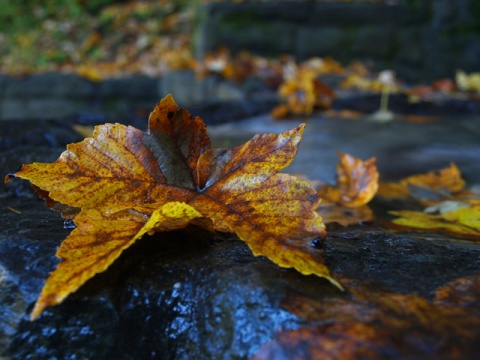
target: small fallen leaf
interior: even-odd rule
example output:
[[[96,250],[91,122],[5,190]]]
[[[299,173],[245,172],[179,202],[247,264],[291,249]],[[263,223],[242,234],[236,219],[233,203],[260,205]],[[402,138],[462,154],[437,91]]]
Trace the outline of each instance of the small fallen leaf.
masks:
[[[462,179],[460,170],[456,166],[454,163],[450,163],[450,167],[436,171],[429,172],[425,174],[421,174],[408,177],[402,180],[400,184],[409,185],[423,187],[427,187],[433,190],[438,191],[443,189],[452,192],[457,192],[462,190],[465,185],[465,181]]]
[[[432,192],[436,192],[445,196],[449,195],[452,193],[460,192],[464,188],[465,184],[460,171],[453,162],[449,167],[437,171],[433,171],[423,174],[413,175],[403,179],[397,183],[387,183],[381,182],[378,191],[378,195],[380,196],[392,198],[403,198],[412,195],[412,191],[415,187],[419,188],[426,189]]]
[[[278,92],[281,98],[285,99],[291,113],[295,115],[310,115],[313,111],[316,100],[315,87],[314,83],[315,79],[315,73],[311,71],[299,69],[294,72],[292,77],[288,78],[285,82],[280,85]]]
[[[465,183],[458,168],[452,163],[450,167],[428,173],[409,176],[396,183],[381,183],[378,193],[379,196],[396,199],[407,198],[414,199],[418,205],[423,206],[423,211],[403,210],[389,211],[390,214],[399,217],[392,220],[388,226],[394,230],[409,231],[425,231],[439,233],[476,240],[480,235],[480,200],[477,194],[472,191],[464,190]]]
[[[322,184],[317,187],[317,195],[322,201],[317,211],[322,217],[325,223],[336,222],[344,226],[364,222],[369,222],[373,221],[374,217],[373,211],[366,205],[375,195],[378,187],[378,179],[379,175],[375,164],[376,158],[371,158],[365,161],[345,153],[339,152],[338,154],[340,158],[337,168],[337,185]]]
[[[77,226],[62,244],[56,254],[63,260],[49,277],[31,315],[31,319],[37,318],[46,307],[58,304],[95,274],[103,271],[128,247],[145,234],[182,228],[190,223],[209,229],[233,231],[249,246],[254,255],[264,255],[281,267],[294,268],[303,274],[313,274],[325,278],[341,289],[340,284],[330,276],[328,269],[323,263],[321,253],[310,246],[312,239],[327,235],[321,218],[314,210],[319,202],[310,184],[278,171],[289,165],[296,155],[305,124],[279,135],[272,134],[258,135],[243,145],[230,149],[212,149],[204,122],[198,117],[192,118],[187,110],[179,109],[172,96],[168,94],[156,107],[149,117],[149,133],[122,124],[106,124],[95,127],[93,136],[79,143],[70,144],[55,162],[23,165],[20,170],[7,176],[6,181],[14,177],[26,179],[39,188],[38,194],[47,200],[47,204],[73,220]]]
[[[298,115],[307,116],[311,114],[315,108],[320,109],[326,109],[331,107],[335,94],[332,88],[317,79],[317,73],[314,68],[305,66],[299,68],[295,63],[289,62],[286,68],[284,77],[285,79],[278,89],[279,96],[285,101],[288,108],[288,112],[284,117],[290,115]],[[272,117],[279,119],[285,112],[285,107],[273,109]]]
[[[340,159],[337,168],[337,186],[326,185],[319,188],[316,194],[326,202],[336,202],[348,207],[358,207],[367,204],[375,195],[377,191],[379,174],[376,167],[376,158],[371,158],[365,161],[345,153],[338,152]]]
[[[476,72],[468,74],[461,70],[457,70],[456,75],[456,84],[459,90],[466,92],[476,92],[480,93],[480,73]]]
[[[200,66],[196,69],[198,78],[202,78],[211,73],[220,74],[224,72],[230,60],[230,54],[229,50],[225,47],[221,47],[213,52],[209,52],[205,54],[203,61],[198,65]]]
[[[478,242],[480,241],[480,206],[474,204],[469,206],[461,207],[455,210],[445,211],[438,214],[434,214],[420,211],[409,211],[405,210],[391,211],[388,213],[400,217],[391,221],[395,225],[399,225],[401,230],[409,230],[418,231],[423,230],[447,234],[459,237],[472,239]]]

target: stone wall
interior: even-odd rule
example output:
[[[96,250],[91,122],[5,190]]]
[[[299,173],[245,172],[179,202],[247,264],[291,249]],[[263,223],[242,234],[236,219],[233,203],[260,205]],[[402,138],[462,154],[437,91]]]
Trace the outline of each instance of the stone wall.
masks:
[[[480,2],[476,0],[403,0],[392,6],[374,2],[352,3],[311,1],[214,3],[204,7],[198,30],[197,52],[199,56],[221,45],[226,45],[231,51],[236,52],[246,49],[261,55],[274,56],[284,53],[293,54],[299,61],[315,56],[331,56],[345,64],[354,59],[372,62],[377,69],[394,68],[404,80],[415,82],[443,77],[452,77],[457,68],[472,71],[480,69]]]
[[[191,109],[194,115],[202,116],[207,123],[215,123],[242,118],[269,111],[277,102],[276,93],[270,89],[265,95],[249,82],[241,85],[213,76],[208,76],[201,80],[196,79],[195,72],[189,71],[172,71],[159,78],[154,78],[138,75],[114,79],[108,79],[101,82],[93,82],[74,74],[48,73],[20,77],[0,75],[0,122],[6,120],[59,119],[76,116],[80,122],[91,122],[120,121],[134,117],[141,112],[146,117],[159,100],[170,93],[174,95],[176,102],[181,106]]]
[[[151,109],[159,99],[157,87],[159,82],[155,79],[144,76],[136,76],[128,78],[108,80],[96,83],[73,74],[47,73],[22,77],[0,76],[0,120],[43,119],[59,119],[83,112],[91,111],[97,114],[117,114],[140,108]]]

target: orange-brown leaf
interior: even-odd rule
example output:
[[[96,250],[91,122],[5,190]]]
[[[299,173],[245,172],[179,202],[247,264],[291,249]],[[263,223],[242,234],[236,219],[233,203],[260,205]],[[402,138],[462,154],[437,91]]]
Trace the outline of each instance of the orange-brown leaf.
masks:
[[[376,160],[375,158],[371,158],[365,161],[344,153],[339,153],[340,161],[337,167],[337,182],[342,194],[340,202],[344,205],[353,207],[365,205],[374,197],[378,188],[378,179],[379,175],[375,164]]]
[[[339,287],[338,282],[331,278],[319,252],[309,245],[312,239],[325,236],[325,227],[320,216],[314,210],[319,203],[314,191],[309,184],[287,174],[277,173],[292,162],[297,152],[304,128],[304,124],[282,134],[257,135],[247,143],[230,150],[212,149],[205,125],[200,118],[192,118],[186,110],[178,108],[170,94],[158,104],[150,116],[148,133],[119,124],[107,124],[96,127],[92,138],[67,146],[67,150],[52,164],[35,163],[25,166],[11,176],[27,179],[36,186],[49,205],[74,219],[77,227],[62,245],[57,254],[63,260],[49,278],[32,314],[32,318],[38,316],[45,307],[59,303],[95,274],[105,270],[124,250],[145,233],[178,229],[192,222],[207,228],[215,226],[222,231],[233,231],[249,245],[255,255],[265,255],[281,267],[292,267],[304,274],[315,274],[326,278]]]
[[[450,167],[435,171],[410,176],[403,179],[397,183],[381,183],[379,188],[378,195],[386,197],[397,198],[407,197],[407,196],[411,195],[410,187],[415,187],[422,188],[445,195],[462,191],[465,185],[465,181],[463,179],[459,170],[454,163],[450,163]]]
[[[317,193],[320,198],[326,202],[336,202],[348,207],[357,207],[365,205],[373,198],[377,191],[378,187],[378,179],[379,175],[375,164],[376,158],[371,158],[365,161],[345,153],[339,152],[340,161],[337,166],[337,186],[326,185],[320,188]]]
[[[436,191],[443,189],[445,189],[451,192],[457,192],[462,190],[465,185],[465,181],[462,179],[460,170],[456,166],[454,163],[450,163],[450,167],[436,171],[429,172],[425,174],[421,174],[408,177],[400,182],[403,184],[408,185],[426,187]]]

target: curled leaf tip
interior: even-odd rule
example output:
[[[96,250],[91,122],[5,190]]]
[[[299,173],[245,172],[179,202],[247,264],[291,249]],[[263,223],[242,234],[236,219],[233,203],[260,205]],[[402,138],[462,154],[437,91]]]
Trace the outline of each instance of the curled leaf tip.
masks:
[[[10,173],[6,175],[5,179],[5,183],[8,183],[11,179],[15,178],[15,174],[14,173]]]

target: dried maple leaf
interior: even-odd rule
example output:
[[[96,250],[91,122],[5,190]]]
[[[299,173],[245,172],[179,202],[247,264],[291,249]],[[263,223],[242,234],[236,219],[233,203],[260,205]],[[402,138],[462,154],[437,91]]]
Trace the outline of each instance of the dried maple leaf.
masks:
[[[374,217],[373,211],[366,205],[374,196],[377,190],[379,175],[375,163],[376,159],[372,158],[365,161],[345,153],[337,152],[340,158],[337,168],[337,185],[332,185],[307,179],[317,191],[317,195],[322,201],[317,210],[318,213],[322,216],[324,223],[329,223],[336,222],[344,226],[364,222],[368,222],[373,221]]]
[[[316,100],[315,87],[314,83],[315,77],[315,72],[301,69],[296,71],[293,77],[288,79],[280,85],[278,92],[281,97],[286,99],[290,112],[295,115],[309,115],[313,112]]]
[[[450,163],[450,167],[436,171],[429,172],[425,174],[421,174],[408,177],[402,180],[400,184],[407,185],[411,185],[416,186],[427,187],[431,189],[436,191],[441,190],[447,190],[451,192],[457,192],[462,190],[465,185],[465,181],[462,179],[460,170],[456,166],[454,163]]]
[[[371,158],[365,161],[345,153],[338,152],[340,159],[337,168],[337,186],[326,185],[319,188],[316,194],[326,202],[336,202],[348,207],[359,207],[368,203],[376,194],[378,187],[378,180],[379,174],[376,167],[376,158]]]
[[[54,163],[36,163],[25,165],[17,172],[8,176],[26,179],[40,189],[40,195],[48,200],[48,205],[73,218],[77,226],[62,244],[56,254],[63,260],[47,281],[31,315],[34,320],[46,307],[60,303],[90,278],[106,269],[122,252],[145,233],[180,229],[190,223],[210,229],[214,226],[218,229],[234,231],[246,242],[255,255],[265,255],[280,267],[292,267],[304,274],[314,274],[327,279],[340,288],[340,284],[331,278],[319,252],[309,245],[312,239],[326,234],[322,219],[314,210],[318,203],[315,192],[308,183],[299,181],[295,177],[277,172],[290,164],[296,155],[304,128],[303,124],[292,130],[281,134],[257,135],[245,144],[229,150],[212,149],[205,125],[199,117],[192,118],[186,110],[180,109],[169,94],[156,107],[149,117],[149,133],[119,124],[107,124],[96,127],[92,138],[70,145]]]
[[[314,70],[307,68],[297,68],[296,65],[292,68],[292,72],[279,87],[278,92],[281,98],[285,100],[288,107],[288,112],[285,112],[283,108],[275,108],[272,112],[272,117],[276,118],[285,117],[290,114],[295,115],[309,115],[313,112],[315,108],[320,108],[325,109],[331,107],[335,94],[333,90],[327,85],[315,78],[317,75]]]
[[[461,173],[454,163],[450,163],[450,167],[435,171],[433,171],[423,174],[412,175],[403,179],[397,183],[380,183],[378,194],[380,196],[392,198],[402,198],[412,195],[412,189],[416,188],[428,190],[428,191],[437,193],[441,196],[444,197],[463,190],[465,182],[462,178]]]

